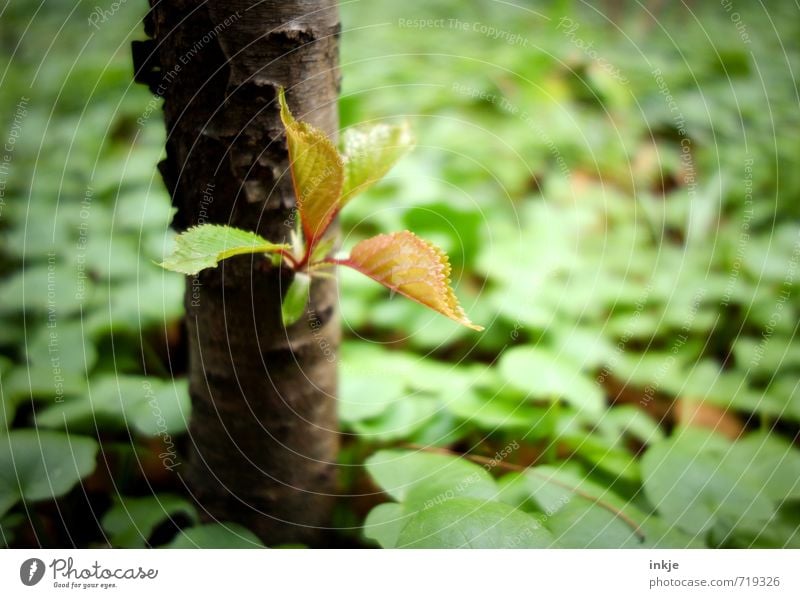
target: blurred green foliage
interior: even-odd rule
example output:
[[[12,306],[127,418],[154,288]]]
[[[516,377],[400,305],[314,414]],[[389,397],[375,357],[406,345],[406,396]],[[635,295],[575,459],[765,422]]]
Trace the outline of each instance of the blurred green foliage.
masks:
[[[715,2],[686,9],[665,3],[648,12],[560,1],[521,4],[410,0],[402,3],[344,3],[343,8],[341,126],[407,117],[418,139],[418,148],[342,215],[345,247],[373,234],[408,228],[448,251],[461,304],[487,331],[477,335],[350,272],[341,272],[341,310],[347,338],[341,352],[342,486],[359,500],[343,501],[336,514],[343,541],[379,546],[584,547],[653,546],[800,547],[800,452],[797,447],[800,407],[797,279],[800,254],[797,88],[790,75],[800,67],[796,13],[787,2],[738,6],[744,31]],[[167,472],[181,460],[181,440],[189,414],[180,325],[183,278],[155,267],[171,245],[169,200],[155,167],[164,144],[163,124],[145,87],[133,83],[129,41],[140,38],[143,7],[131,1],[96,28],[88,23],[91,7],[54,1],[42,7],[10,3],[1,17],[3,130],[15,140],[2,176],[0,281],[0,539],[9,545],[256,546],[255,536],[233,525],[198,526],[197,513]]]

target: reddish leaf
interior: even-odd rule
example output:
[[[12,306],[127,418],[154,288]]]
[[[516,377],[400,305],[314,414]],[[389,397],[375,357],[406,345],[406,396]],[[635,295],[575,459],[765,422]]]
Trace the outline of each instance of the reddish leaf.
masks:
[[[311,246],[322,236],[339,210],[344,176],[344,169],[341,157],[332,143],[323,132],[307,123],[295,120],[286,104],[283,88],[279,93],[281,118],[286,130],[292,178],[306,242]]]
[[[337,262],[353,268],[372,278],[390,289],[439,312],[452,319],[475,330],[484,329],[472,323],[458,303],[457,299],[450,285],[450,266],[447,256],[438,248],[407,231],[371,237],[359,243],[354,247],[349,258]]]

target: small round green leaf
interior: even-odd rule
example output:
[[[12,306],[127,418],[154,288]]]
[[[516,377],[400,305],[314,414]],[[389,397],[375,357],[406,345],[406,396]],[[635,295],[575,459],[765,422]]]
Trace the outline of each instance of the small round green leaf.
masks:
[[[178,549],[197,548],[221,549],[264,548],[263,544],[256,535],[239,524],[229,523],[212,523],[183,530],[168,544],[162,548]]]
[[[401,548],[547,548],[556,546],[555,539],[534,517],[503,503],[489,502],[467,498],[458,498],[418,512],[403,529],[399,536],[397,546]]]
[[[0,517],[20,500],[33,501],[56,498],[68,493],[80,480],[94,471],[98,444],[90,438],[48,431],[40,431],[33,429],[11,430],[8,435],[0,438]]]
[[[601,386],[581,372],[580,368],[567,359],[531,346],[514,347],[504,352],[499,363],[500,373],[510,385],[534,398],[543,399],[562,398],[576,408],[591,414],[602,414],[604,407],[604,393]]]
[[[157,526],[166,520],[180,514],[187,516],[192,521],[197,521],[197,513],[195,507],[182,497],[171,495],[155,495],[141,498],[120,498],[117,502],[102,518],[102,524],[103,528],[109,536],[109,540],[113,547],[130,548],[138,548],[145,547],[149,538]]]
[[[485,468],[475,464],[465,459],[447,455],[424,452],[385,450],[374,454],[366,462],[367,471],[384,491],[397,500],[412,505],[428,506],[432,504],[448,502],[457,497],[469,497],[485,499],[493,499],[497,494],[496,484]]]

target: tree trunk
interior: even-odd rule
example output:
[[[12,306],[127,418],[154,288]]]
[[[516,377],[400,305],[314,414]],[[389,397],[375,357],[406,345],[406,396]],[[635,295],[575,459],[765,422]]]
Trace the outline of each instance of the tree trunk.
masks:
[[[335,462],[338,445],[336,410],[336,352],[339,336],[335,280],[314,280],[307,316],[287,330],[282,326],[280,306],[292,273],[272,267],[263,257],[239,256],[188,281],[186,295],[191,400],[190,453],[184,479],[207,519],[242,523],[270,545],[288,542],[320,543],[320,529],[328,524],[335,488]],[[178,210],[173,225],[179,230],[201,223],[223,223],[254,231],[272,241],[285,241],[294,223],[294,195],[289,174],[286,142],[276,98],[278,85],[284,86],[293,113],[335,137],[338,129],[337,100],[339,84],[338,57],[339,24],[336,0],[169,0],[152,0],[145,30],[153,39],[133,45],[137,79],[163,98],[167,132],[166,159],[158,166]]]

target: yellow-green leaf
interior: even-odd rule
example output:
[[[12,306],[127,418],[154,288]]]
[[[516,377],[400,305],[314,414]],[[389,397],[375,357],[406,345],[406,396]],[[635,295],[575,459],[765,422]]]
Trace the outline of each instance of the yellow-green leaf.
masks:
[[[450,266],[447,256],[437,247],[407,231],[395,233],[379,235],[358,243],[353,249],[349,258],[338,263],[349,266],[372,278],[386,287],[436,311],[474,330],[484,329],[470,322],[460,305],[450,285]]]
[[[342,193],[342,206],[356,195],[364,191],[383,178],[393,165],[409,151],[415,143],[407,123],[396,125],[382,123],[377,125],[353,127],[346,130],[343,135],[344,171],[344,183]]]
[[[160,265],[166,269],[190,275],[197,274],[200,270],[216,266],[220,261],[233,255],[277,252],[290,246],[275,244],[254,233],[223,225],[205,224],[188,229],[177,237],[174,251]]]
[[[303,272],[297,272],[294,277],[282,301],[282,318],[284,326],[288,327],[298,321],[305,311],[308,302],[311,283],[311,276]]]
[[[335,147],[323,132],[309,124],[295,120],[287,106],[283,89],[279,89],[279,98],[282,121],[286,129],[292,179],[306,242],[311,246],[322,236],[339,209],[344,176],[342,159]]]

